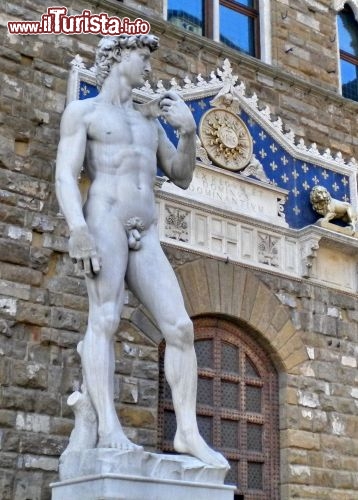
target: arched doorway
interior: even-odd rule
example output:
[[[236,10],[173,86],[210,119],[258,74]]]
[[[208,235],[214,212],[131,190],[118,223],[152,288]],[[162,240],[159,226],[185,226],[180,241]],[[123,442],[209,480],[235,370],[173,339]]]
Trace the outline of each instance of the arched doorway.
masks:
[[[198,362],[198,382],[197,415],[200,432],[209,444],[224,454],[232,466],[225,482],[238,485],[235,499],[255,500],[279,499],[279,492],[278,391],[278,375],[271,361],[261,346],[255,342],[245,329],[231,322],[216,317],[206,316],[194,320],[195,332],[195,346]],[[159,441],[159,447],[164,451],[169,452],[173,451],[172,445],[176,427],[170,389],[164,378],[164,344],[160,349]]]

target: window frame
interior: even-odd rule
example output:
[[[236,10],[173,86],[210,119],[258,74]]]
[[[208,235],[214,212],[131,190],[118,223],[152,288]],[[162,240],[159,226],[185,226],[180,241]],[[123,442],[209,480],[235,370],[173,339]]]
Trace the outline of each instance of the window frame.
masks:
[[[236,4],[231,0],[203,0],[204,10],[204,15],[203,28],[205,37],[226,46],[220,40],[220,31],[219,14],[220,4],[228,7],[238,12],[252,16],[253,12],[257,12],[258,19],[255,25],[255,49],[256,53],[254,57],[270,65],[272,61],[271,20],[271,0],[256,0],[256,5],[254,9],[241,5]],[[163,18],[167,21],[168,5],[168,0],[163,0]]]
[[[242,14],[247,17],[254,20],[254,48],[255,54],[252,56],[260,59],[261,50],[260,37],[260,18],[258,4],[259,0],[254,1],[255,7],[248,7],[239,4],[232,0],[219,0],[216,2],[209,0],[204,0],[204,36],[211,38],[215,41],[222,43],[220,39],[220,24],[219,13],[215,12],[220,10],[220,6],[224,6],[233,11]],[[214,4],[217,3],[217,8]]]
[[[338,63],[339,91],[342,96],[348,99],[350,98],[343,96],[343,89],[342,76],[341,61],[345,61],[352,64],[356,66],[358,72],[358,56],[355,56],[345,51],[340,48],[340,43],[338,23],[338,16],[349,6],[356,21],[358,24],[358,0],[340,0],[335,2],[336,18],[336,32]]]

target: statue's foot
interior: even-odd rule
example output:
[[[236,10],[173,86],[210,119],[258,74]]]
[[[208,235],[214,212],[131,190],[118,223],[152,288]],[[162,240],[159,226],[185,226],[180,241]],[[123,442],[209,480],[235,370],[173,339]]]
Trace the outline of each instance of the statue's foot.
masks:
[[[99,440],[96,448],[114,448],[123,451],[131,451],[144,449],[140,446],[135,444],[127,438],[121,429],[119,431],[118,429],[111,432],[109,432],[99,436]]]
[[[199,433],[197,432],[182,433],[177,430],[174,441],[174,448],[177,452],[182,453],[189,454],[197,458],[206,464],[219,468],[228,468],[230,467],[227,461],[223,455],[209,447]]]

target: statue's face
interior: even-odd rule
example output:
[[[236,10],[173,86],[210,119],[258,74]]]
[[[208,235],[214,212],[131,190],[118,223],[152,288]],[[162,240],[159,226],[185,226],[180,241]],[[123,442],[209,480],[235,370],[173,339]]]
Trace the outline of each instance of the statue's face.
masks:
[[[145,47],[137,49],[124,49],[121,53],[121,60],[118,64],[118,70],[121,76],[125,78],[128,84],[132,87],[142,86],[147,78],[151,70],[150,57],[150,51],[148,47]]]
[[[320,188],[315,191],[316,199],[319,200],[327,199],[327,192],[324,188]]]

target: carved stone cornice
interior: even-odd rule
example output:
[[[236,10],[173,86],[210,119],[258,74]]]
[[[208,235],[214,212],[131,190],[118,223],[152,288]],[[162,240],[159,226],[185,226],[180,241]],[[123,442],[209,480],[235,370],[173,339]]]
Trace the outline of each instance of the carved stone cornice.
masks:
[[[355,294],[358,289],[358,239],[336,231],[313,225],[300,230],[295,230],[252,217],[244,213],[237,213],[203,203],[197,200],[182,196],[174,190],[165,191],[165,188],[156,193],[157,197],[159,234],[162,244],[189,251],[197,255],[209,256],[267,272],[284,276],[294,279],[307,279],[313,282]]]

